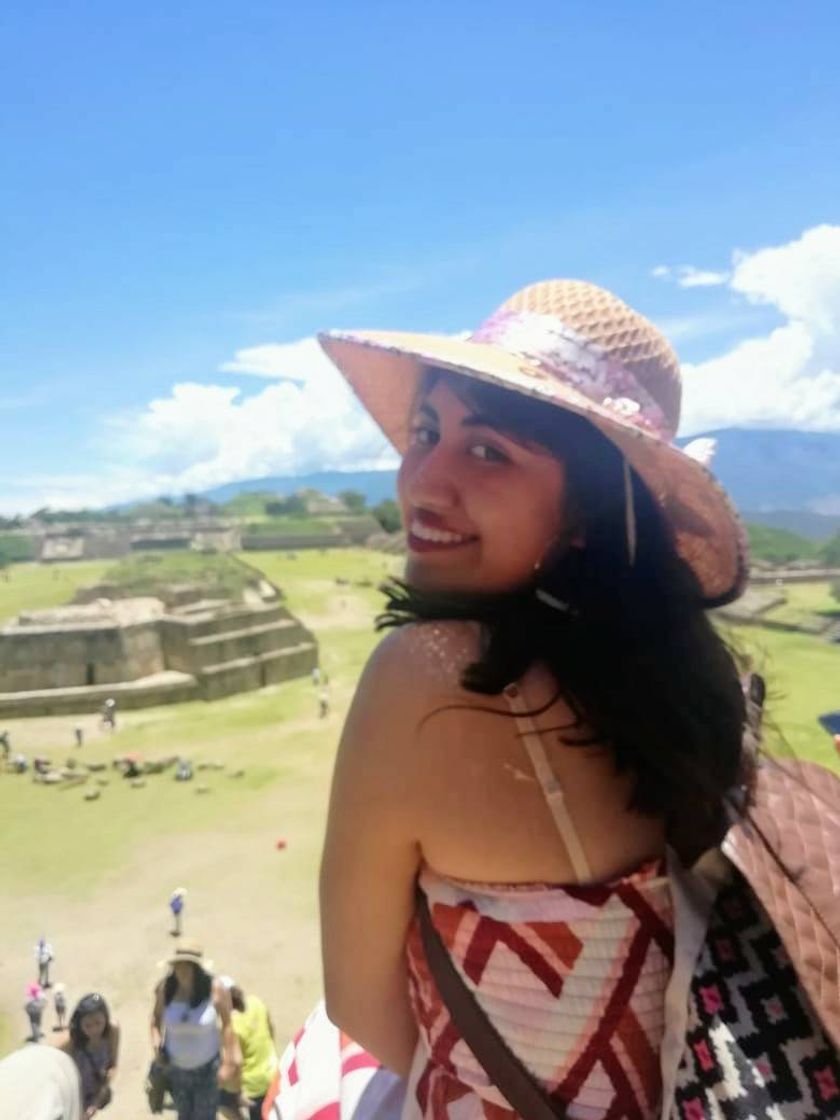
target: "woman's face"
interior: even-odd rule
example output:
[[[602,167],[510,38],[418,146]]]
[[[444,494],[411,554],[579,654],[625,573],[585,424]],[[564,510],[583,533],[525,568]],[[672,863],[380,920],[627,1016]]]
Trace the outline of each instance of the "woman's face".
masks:
[[[173,966],[173,971],[179,987],[183,990],[189,990],[192,988],[194,976],[194,967],[192,963],[183,961],[178,961]]]
[[[80,1027],[82,1032],[88,1040],[92,1041],[101,1038],[105,1030],[107,1024],[107,1020],[103,1011],[93,1011],[83,1016],[80,1020]]]
[[[510,591],[530,581],[538,564],[560,534],[565,490],[565,471],[562,463],[540,447],[526,444],[494,427],[463,402],[443,380],[418,402],[411,424],[411,443],[403,459],[398,478],[399,497],[408,539],[407,581],[420,589],[492,594]]]

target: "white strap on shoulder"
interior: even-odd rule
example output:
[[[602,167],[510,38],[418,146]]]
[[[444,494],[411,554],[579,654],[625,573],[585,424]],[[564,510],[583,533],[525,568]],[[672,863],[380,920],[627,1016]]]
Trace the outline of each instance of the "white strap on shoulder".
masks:
[[[543,793],[559,833],[568,853],[578,883],[591,880],[592,873],[577,832],[568,810],[563,790],[549,763],[540,735],[527,711],[527,706],[517,685],[510,685],[503,694],[512,712],[535,774]]]

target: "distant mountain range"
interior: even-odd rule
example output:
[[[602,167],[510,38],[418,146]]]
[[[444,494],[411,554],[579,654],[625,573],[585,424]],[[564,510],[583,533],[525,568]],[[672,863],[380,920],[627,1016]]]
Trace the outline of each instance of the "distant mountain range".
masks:
[[[243,492],[267,492],[287,496],[300,490],[311,489],[327,495],[336,495],[343,490],[354,490],[364,494],[369,505],[374,505],[387,498],[396,498],[396,470],[375,470],[371,471],[334,471],[320,472],[299,476],[272,476],[228,483],[211,490],[202,492],[199,496],[214,502],[225,502]]]
[[[717,452],[712,466],[747,520],[789,529],[815,539],[825,539],[840,529],[840,433],[819,433],[788,430],[724,429],[702,434],[717,440]],[[361,491],[371,505],[396,495],[396,471],[324,472],[295,477],[277,476],[233,482],[205,492],[202,496],[218,503],[246,491],[263,491],[288,495],[297,490],[309,488],[332,495],[347,489]]]

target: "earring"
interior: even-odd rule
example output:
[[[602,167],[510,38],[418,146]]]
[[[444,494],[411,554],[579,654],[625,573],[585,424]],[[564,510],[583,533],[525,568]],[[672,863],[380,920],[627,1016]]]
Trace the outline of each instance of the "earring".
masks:
[[[536,587],[534,590],[534,596],[538,601],[554,610],[564,613],[568,613],[571,609],[568,603],[559,599],[542,588]],[[535,580],[541,571],[543,560],[561,537],[558,533],[549,543],[542,555],[533,566]],[[574,543],[570,547],[578,547]]]

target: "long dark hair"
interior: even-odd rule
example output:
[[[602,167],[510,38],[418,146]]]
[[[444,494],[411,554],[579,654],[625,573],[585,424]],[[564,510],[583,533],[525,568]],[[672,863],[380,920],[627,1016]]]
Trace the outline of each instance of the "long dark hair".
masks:
[[[107,1003],[99,993],[89,993],[80,999],[71,1016],[69,1027],[69,1034],[72,1047],[76,1050],[86,1049],[88,1040],[83,1031],[81,1025],[81,1020],[89,1014],[102,1013],[105,1018],[104,1037],[109,1034],[111,1026],[110,1015]]]
[[[659,505],[635,471],[631,471],[636,543],[633,556],[628,541],[624,461],[620,451],[585,418],[494,386],[434,370],[426,374],[424,393],[440,379],[497,428],[541,445],[563,462],[567,478],[562,535],[528,585],[506,594],[490,596],[422,592],[398,580],[386,585],[387,607],[376,623],[380,629],[413,621],[440,619],[474,619],[482,624],[483,640],[480,655],[464,672],[461,683],[469,692],[496,695],[538,661],[553,673],[558,692],[573,713],[574,724],[558,729],[564,742],[578,745],[596,743],[610,746],[618,771],[633,775],[631,808],[667,819],[671,842],[688,855],[717,840],[723,830],[723,797],[730,788],[745,778],[743,760],[745,701],[734,657],[709,620],[697,578],[679,555]]]
[[[195,1008],[211,997],[212,989],[212,976],[192,961],[188,962],[193,970],[193,978],[192,991],[190,999],[190,1007]],[[163,995],[164,1005],[168,1006],[174,999],[178,988],[178,983],[174,972],[170,972],[164,982]]]

